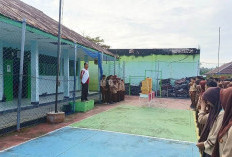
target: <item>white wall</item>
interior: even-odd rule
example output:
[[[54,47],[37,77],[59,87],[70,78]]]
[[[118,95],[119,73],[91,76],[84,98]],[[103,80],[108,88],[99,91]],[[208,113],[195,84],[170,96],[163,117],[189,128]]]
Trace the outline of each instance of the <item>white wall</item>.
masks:
[[[39,76],[40,80],[39,78],[39,94],[42,95],[44,93],[50,94],[54,94],[55,93],[56,85],[56,76]],[[61,92],[65,92],[64,91],[63,85],[64,87],[63,80],[63,76],[61,76],[59,77],[61,81],[60,80],[59,93]],[[74,76],[70,76],[69,79],[70,79],[69,83],[70,87],[70,91],[73,91],[74,81]]]

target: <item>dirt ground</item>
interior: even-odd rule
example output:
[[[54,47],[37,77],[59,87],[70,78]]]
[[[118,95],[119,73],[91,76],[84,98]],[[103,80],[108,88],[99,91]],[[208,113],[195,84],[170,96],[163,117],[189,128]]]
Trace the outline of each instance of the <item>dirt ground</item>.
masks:
[[[190,101],[189,99],[182,99],[160,98],[156,98],[149,103],[148,102],[147,100],[140,100],[139,97],[135,96],[126,96],[126,97],[125,101],[119,103],[108,105],[104,104],[100,104],[96,105],[94,109],[85,113],[78,113],[66,116],[65,122],[58,124],[53,124],[43,123],[33,126],[25,128],[24,128],[19,132],[14,132],[0,137],[0,150],[3,150],[10,147],[14,146],[32,139],[58,129],[79,121],[94,115],[108,110],[113,108],[119,105],[123,105],[124,104],[129,105],[142,106],[146,106],[150,105],[152,107],[173,108],[171,109],[182,109],[184,110],[189,109]]]
[[[190,99],[183,99],[165,98],[157,98],[153,99],[150,103],[147,99],[139,99],[139,97],[137,96],[127,96],[124,102],[120,102],[120,104],[124,104],[140,106],[149,106],[150,104],[150,107],[158,107],[174,109],[181,109],[186,110],[190,109],[190,105],[191,103]]]

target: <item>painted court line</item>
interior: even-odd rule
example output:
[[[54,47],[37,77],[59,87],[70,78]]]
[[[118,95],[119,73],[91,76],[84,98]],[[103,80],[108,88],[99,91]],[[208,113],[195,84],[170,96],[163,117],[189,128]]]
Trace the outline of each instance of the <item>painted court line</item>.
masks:
[[[22,145],[26,143],[40,138],[53,133],[58,131],[67,127],[68,126],[63,126],[65,127],[62,127],[58,129],[54,130],[43,135],[41,135],[39,136],[26,141],[18,144],[5,149],[0,151],[0,153],[1,153],[14,148],[18,146]]]
[[[164,140],[158,138],[156,139],[150,137],[133,135],[125,134],[121,133],[107,132],[95,130],[75,128],[71,127],[66,127],[61,130],[57,132],[53,132],[52,135],[43,137],[29,142],[5,152],[0,155],[8,157],[17,156],[23,157],[27,156],[42,157],[40,156],[63,157],[76,157],[74,156],[90,157],[94,156],[99,157],[120,157],[139,157],[143,156],[152,157],[156,156],[159,157],[186,157],[184,156],[193,157],[199,157],[199,152],[195,145],[190,143],[180,143],[180,141],[177,142]],[[52,146],[51,142],[55,142]]]
[[[53,133],[58,131],[64,128],[68,127],[70,126],[64,126],[60,128],[47,133],[43,135],[41,135],[39,136],[26,141],[13,146],[12,146],[0,151],[0,153],[1,153],[14,148],[21,145],[26,143],[37,139]],[[79,121],[74,122],[68,125],[76,124],[74,123],[80,122],[84,120],[92,117],[98,114],[100,113],[96,113],[96,114],[93,115],[83,119]],[[114,109],[116,107],[118,107],[116,106],[113,108],[109,109],[106,110],[102,112],[99,112],[101,113]]]
[[[195,144],[194,142],[184,141],[171,139],[155,137],[143,135],[139,135],[135,134],[126,133],[111,131],[95,129],[87,128],[82,128],[69,126],[65,126],[63,127],[62,127],[58,129],[52,131],[45,134],[31,139],[16,145],[5,149],[1,151],[0,152],[1,153],[14,148],[24,144],[31,141],[38,139],[47,135],[49,135],[65,128],[70,128],[86,130],[103,132],[116,133],[120,134],[136,136],[141,137],[149,138],[153,139],[169,141],[173,141],[178,143],[182,143]],[[93,115],[76,122],[74,122],[71,124],[70,125],[77,123],[97,115],[98,114],[100,114],[98,113],[97,113]],[[114,107],[106,110],[102,112],[99,112],[102,113],[107,112],[107,111],[115,109],[115,107],[124,106],[122,105],[117,105],[119,106],[114,106]]]
[[[84,128],[77,127],[67,126],[68,127],[76,129],[89,130],[103,132],[115,133],[127,135],[136,136],[149,138],[154,139],[159,139],[157,140],[161,139],[159,140],[171,141],[179,143],[183,143],[196,144],[195,142],[185,141],[171,139],[163,138],[149,136],[143,135],[134,134],[119,132],[114,131],[102,130],[98,129]]]

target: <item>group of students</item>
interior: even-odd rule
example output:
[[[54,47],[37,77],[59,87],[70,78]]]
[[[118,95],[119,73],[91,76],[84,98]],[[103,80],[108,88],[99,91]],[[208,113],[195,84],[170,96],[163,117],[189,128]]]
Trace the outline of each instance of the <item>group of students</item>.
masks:
[[[101,83],[102,101],[104,103],[110,104],[122,101],[125,99],[125,85],[124,80],[123,80],[119,78],[115,75],[111,75],[107,77],[104,74],[102,77]]]
[[[197,119],[199,130],[200,138],[196,146],[201,150],[203,157],[232,157],[232,84],[229,80],[228,82],[210,78],[211,79],[207,80],[196,78],[197,79],[192,78],[190,85],[190,95],[192,103],[191,106],[193,108],[195,107],[197,114]],[[195,96],[195,99],[192,97]],[[195,90],[192,89],[195,88]]]
[[[210,87],[216,87],[225,88],[232,87],[232,80],[224,80],[217,78],[212,78],[212,77],[207,80],[199,76],[195,78],[191,78],[191,82],[189,84],[190,88],[189,89],[189,95],[191,99],[191,106],[189,106],[193,109],[196,109],[199,104],[199,98],[201,94],[205,91],[205,88]]]

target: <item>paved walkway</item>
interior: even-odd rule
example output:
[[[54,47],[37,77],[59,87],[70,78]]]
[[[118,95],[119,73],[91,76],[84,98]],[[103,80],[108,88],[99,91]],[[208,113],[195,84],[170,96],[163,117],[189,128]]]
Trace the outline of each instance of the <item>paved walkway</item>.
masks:
[[[28,108],[22,109],[21,112],[20,122],[23,123],[29,122],[31,121],[35,121],[45,117],[48,112],[54,111],[54,98],[53,101],[51,103],[45,104],[41,104],[38,106],[33,106],[33,105]],[[15,127],[12,129],[16,129],[17,119],[17,112],[16,107],[15,105],[15,110],[7,111],[9,112],[4,112],[0,113],[0,130],[11,127]],[[94,99],[95,101],[99,100],[99,94],[95,92],[92,92],[89,97],[89,99]],[[62,102],[58,103],[58,109],[61,110],[62,110],[62,106],[68,103],[71,100],[69,100]],[[77,94],[77,97],[80,97],[80,95],[78,96]],[[46,99],[45,96],[44,99]]]

